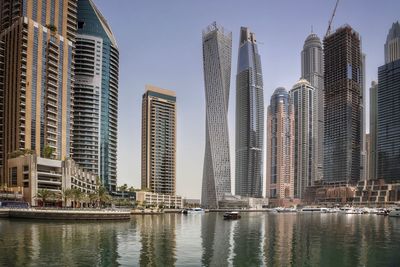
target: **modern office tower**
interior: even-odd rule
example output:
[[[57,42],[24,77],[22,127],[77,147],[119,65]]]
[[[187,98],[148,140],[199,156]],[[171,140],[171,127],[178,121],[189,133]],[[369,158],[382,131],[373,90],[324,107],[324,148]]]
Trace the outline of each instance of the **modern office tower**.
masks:
[[[366,142],[365,138],[366,132],[366,118],[365,114],[366,100],[365,88],[366,84],[365,70],[366,66],[366,56],[363,52],[362,54],[361,61],[361,65],[360,90],[360,126],[361,124],[360,133],[360,179],[363,180],[367,180],[367,174],[366,163],[367,159],[366,150]]]
[[[267,158],[266,181],[267,197],[281,199],[294,197],[294,141],[294,117],[293,106],[290,102],[289,95],[284,87],[279,87],[274,92],[271,98],[270,105],[268,108],[267,127]]]
[[[176,95],[174,91],[163,89],[154,86],[146,85],[146,91],[143,95],[142,102],[142,153],[141,176],[141,183],[142,189],[147,189],[154,193],[175,195],[176,189]]]
[[[294,197],[302,199],[306,188],[313,185],[315,180],[316,174],[318,170],[316,161],[314,160],[318,152],[317,148],[318,124],[318,115],[317,111],[318,107],[316,94],[316,89],[312,87],[308,81],[303,79],[297,82],[289,93],[291,102],[293,106],[294,118]]]
[[[377,126],[377,159],[378,157],[377,176],[378,179],[384,179],[388,182],[400,179],[400,122],[400,57],[398,52],[399,46],[393,44],[399,44],[400,34],[400,26],[398,22],[393,24],[389,32],[385,46],[385,65],[378,68],[378,89]]]
[[[232,33],[227,31],[222,27],[218,25],[214,22],[205,29],[202,34],[203,54],[203,64],[205,88],[206,112],[206,135],[202,190],[202,206],[209,208],[218,208],[218,201],[222,199],[225,194],[231,194],[231,182],[230,159],[228,125],[228,111],[231,69]]]
[[[359,35],[350,26],[345,25],[326,37],[324,41],[324,118],[324,180],[329,183],[353,183],[360,180],[361,130],[361,121],[362,110],[361,106],[362,88],[362,58]]]
[[[371,135],[369,134],[365,134],[365,148],[366,146],[365,154],[366,158],[365,167],[365,180],[369,180],[371,176],[370,172],[371,168],[370,166],[371,164],[371,156],[372,154],[370,150],[371,148],[371,138],[370,140]]]
[[[238,60],[238,67],[236,79],[236,165],[235,193],[236,195],[252,197],[262,197],[263,163],[264,116],[264,109],[263,84],[260,55],[259,56],[255,35],[249,28],[241,27]]]
[[[73,158],[82,168],[98,175],[102,184],[110,192],[116,191],[117,177],[117,139],[118,109],[118,88],[119,54],[118,47],[114,36],[108,24],[92,0],[78,0],[78,30],[76,40],[75,72],[76,80],[74,92],[74,103]]]
[[[377,134],[378,120],[377,122],[378,116],[377,110],[378,100],[378,84],[372,80],[370,90],[370,123],[369,146],[369,167],[367,179],[371,179],[372,180],[377,179]]]
[[[0,132],[0,149],[1,153],[0,162],[3,177],[7,177],[7,160],[12,152],[19,150],[32,150],[38,155],[46,154],[52,158],[61,160],[70,157],[72,125],[72,96],[74,79],[73,74],[73,52],[76,30],[76,0],[54,1],[0,0]],[[5,178],[2,183],[7,183]]]
[[[310,82],[311,86],[315,89],[315,94],[317,106],[317,127],[318,131],[315,137],[317,141],[316,148],[317,152],[314,158],[317,167],[317,171],[314,179],[319,180],[323,178],[323,169],[324,147],[323,143],[324,139],[324,93],[323,70],[323,51],[321,42],[319,38],[316,34],[312,33],[306,38],[301,55],[301,78],[305,79]]]
[[[385,55],[385,64],[395,61],[399,59],[400,59],[400,25],[398,21],[394,23],[393,23],[391,28],[389,31],[386,42],[384,47]]]

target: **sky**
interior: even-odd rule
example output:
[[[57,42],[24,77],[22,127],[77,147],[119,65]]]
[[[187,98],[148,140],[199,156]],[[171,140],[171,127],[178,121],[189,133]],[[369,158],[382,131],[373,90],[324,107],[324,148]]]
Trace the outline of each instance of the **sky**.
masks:
[[[300,54],[306,37],[311,33],[311,28],[321,39],[325,34],[336,0],[249,0],[243,1],[229,0],[171,0],[147,1],[125,0],[93,0],[108,22],[117,40],[120,54],[118,144],[118,183],[140,188],[141,140],[141,99],[147,84],[176,91],[177,97],[177,194],[189,198],[200,198],[205,144],[205,101],[202,54],[202,30],[214,21],[233,33],[232,48],[232,65],[229,110],[230,149],[232,182],[232,189],[234,193],[235,101],[235,86],[240,26],[247,26],[256,34],[263,72],[265,111],[275,88],[282,86],[289,90],[299,80],[301,71],[301,59]],[[350,25],[362,36],[362,51],[366,54],[366,91],[368,97],[371,80],[377,80],[377,68],[384,64],[384,45],[387,34],[393,22],[400,20],[400,0],[340,0],[332,26],[333,30],[346,23]],[[367,112],[367,132],[369,121]]]

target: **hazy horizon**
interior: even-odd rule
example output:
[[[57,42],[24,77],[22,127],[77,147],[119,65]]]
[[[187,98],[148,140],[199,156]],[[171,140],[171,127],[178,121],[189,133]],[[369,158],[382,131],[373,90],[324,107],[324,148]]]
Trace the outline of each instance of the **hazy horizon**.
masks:
[[[200,198],[203,167],[205,130],[205,108],[201,32],[214,21],[233,33],[232,66],[229,111],[229,116],[232,187],[234,193],[235,139],[235,107],[237,58],[239,31],[241,26],[248,26],[256,34],[263,72],[265,113],[275,87],[284,86],[288,91],[300,78],[301,59],[300,55],[305,39],[312,31],[323,39],[336,1],[307,0],[303,1],[244,1],[240,2],[222,1],[148,1],[144,2],[124,0],[115,1],[101,0],[93,0],[108,22],[117,40],[120,54],[118,141],[118,185],[127,184],[136,188],[140,188],[141,126],[141,100],[147,84],[176,91],[177,99],[177,194],[190,198]],[[352,26],[362,37],[362,49],[366,56],[366,95],[367,111],[369,107],[369,88],[372,80],[377,80],[377,68],[384,64],[384,45],[388,31],[394,22],[400,19],[400,1],[342,0],[339,4],[333,24],[333,30],[346,23]],[[367,112],[366,124],[367,132],[369,128],[369,117]],[[265,186],[265,160],[264,162],[264,188]]]

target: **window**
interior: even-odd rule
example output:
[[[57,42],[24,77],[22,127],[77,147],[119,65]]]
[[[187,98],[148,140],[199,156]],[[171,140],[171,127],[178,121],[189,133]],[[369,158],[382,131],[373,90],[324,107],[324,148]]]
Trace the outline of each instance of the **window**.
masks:
[[[17,186],[17,167],[13,167],[12,169],[11,167],[11,170],[9,174],[9,178],[11,186]]]

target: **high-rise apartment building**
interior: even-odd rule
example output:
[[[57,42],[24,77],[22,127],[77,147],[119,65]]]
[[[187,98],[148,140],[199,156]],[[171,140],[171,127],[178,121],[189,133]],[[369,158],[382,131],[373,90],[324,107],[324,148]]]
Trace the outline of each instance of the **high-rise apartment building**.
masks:
[[[324,93],[323,70],[323,53],[322,44],[319,37],[315,33],[311,33],[306,39],[301,54],[301,78],[306,79],[315,90],[315,95],[317,108],[315,111],[317,114],[317,132],[315,136],[317,142],[315,146],[316,152],[314,159],[317,169],[315,175],[315,179],[318,180],[322,179],[323,175],[323,169],[324,147],[323,143],[324,139]]]
[[[262,197],[263,163],[264,120],[264,108],[263,85],[261,62],[254,33],[250,32],[250,28],[242,27],[240,31],[240,38],[238,58],[238,66],[236,80],[236,165],[235,193],[236,195],[252,197]]]
[[[274,92],[271,98],[270,105],[268,108],[267,123],[267,154],[266,158],[267,162],[266,175],[266,196],[270,198],[285,199],[294,197],[294,149],[294,117],[293,106],[290,102],[289,95],[284,87],[279,87]]]
[[[0,164],[2,169],[3,183],[7,183],[7,160],[11,152],[24,149],[32,150],[38,155],[42,155],[45,150],[49,157],[62,160],[71,156],[72,111],[74,74],[74,45],[76,34],[76,13],[77,7],[76,0],[54,1],[37,0],[33,1],[23,0],[0,0],[0,149],[1,153]]]
[[[370,90],[370,121],[369,148],[368,146],[369,152],[369,167],[367,179],[373,180],[377,179],[377,137],[378,115],[377,111],[378,97],[378,84],[372,80]]]
[[[163,89],[154,86],[146,85],[146,91],[143,95],[142,102],[142,148],[141,183],[142,189],[147,189],[154,193],[175,195],[176,191],[176,95],[174,91]]]
[[[389,32],[385,46],[385,65],[378,68],[378,81],[377,134],[377,179],[383,179],[388,182],[400,179],[400,118],[400,49],[399,45],[400,35],[400,23],[395,22]]]
[[[303,79],[297,82],[289,93],[291,102],[293,107],[294,119],[294,196],[301,199],[304,197],[304,193],[307,187],[314,185],[316,174],[318,170],[317,165],[317,161],[314,160],[317,154],[318,118],[317,108],[318,109],[316,89],[312,87],[308,81]]]
[[[384,47],[385,59],[385,64],[395,61],[399,59],[400,59],[400,24],[397,20],[397,22],[393,23],[391,28],[389,31],[386,42]]]
[[[345,25],[326,37],[324,41],[324,115],[324,180],[329,183],[334,182],[353,183],[360,180],[361,152],[361,129],[362,109],[361,105],[362,97],[362,56],[359,35],[350,26]]]
[[[228,113],[231,67],[232,33],[225,30],[214,22],[205,29],[202,34],[203,54],[203,64],[205,88],[206,112],[206,135],[202,190],[202,206],[209,208],[218,208],[218,201],[222,200],[224,194],[231,194],[231,173],[228,126]]]
[[[95,5],[92,0],[78,0],[78,28],[76,40],[75,73],[74,103],[73,158],[82,168],[98,175],[103,185],[111,192],[116,191],[117,177],[117,139],[118,109],[118,89],[119,55],[118,47],[114,36],[107,22]]]

